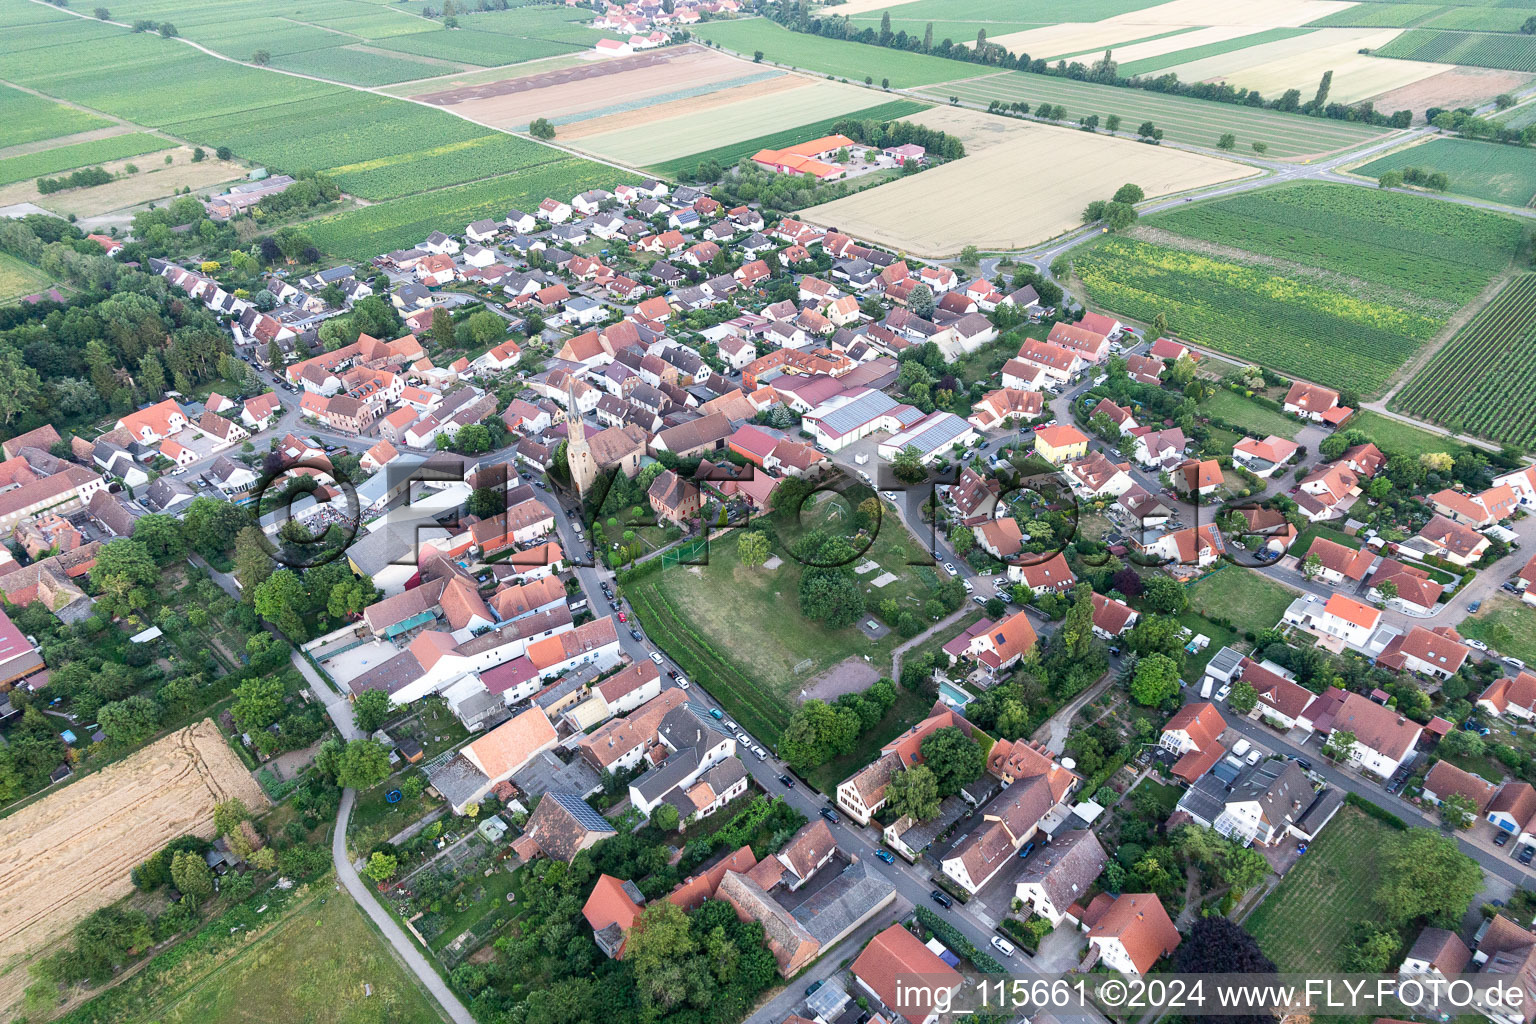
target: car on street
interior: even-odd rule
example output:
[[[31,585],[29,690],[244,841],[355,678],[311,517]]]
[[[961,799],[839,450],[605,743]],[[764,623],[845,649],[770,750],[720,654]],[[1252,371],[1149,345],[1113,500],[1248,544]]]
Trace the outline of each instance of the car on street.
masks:
[[[1534,857],[1536,857],[1536,846],[1527,845],[1522,847],[1517,858],[1520,863],[1524,865],[1529,865]]]
[[[894,864],[894,857],[889,850],[879,849],[875,851],[875,856],[883,862],[887,864]]]
[[[805,991],[805,995],[807,998],[811,996],[821,988],[824,983],[822,980],[817,980],[807,987]]]
[[[795,782],[791,776],[787,774],[782,774],[778,776],[778,781],[787,788],[794,788]]]
[[[620,623],[624,623],[627,622],[626,612],[620,611],[617,616]]]
[[[1310,771],[1312,768],[1312,764],[1308,759],[1301,757],[1293,757],[1292,760],[1301,768],[1306,771]]]
[[[819,812],[823,818],[832,823],[840,822],[840,818],[836,811],[829,807],[822,807]]]
[[[1385,791],[1389,794],[1396,794],[1401,787],[1401,782],[1396,779],[1393,779],[1386,784]]]
[[[617,611],[620,607],[620,602],[617,600],[610,600],[609,604],[611,610]]]
[[[1496,846],[1501,847],[1507,845],[1510,838],[1510,834],[1500,829],[1495,831],[1493,842]]]
[[[689,689],[690,684],[686,677],[680,675],[676,677],[676,682],[678,687],[683,690]]]
[[[680,673],[675,669],[668,668],[666,672],[667,676],[672,679],[677,679]]]
[[[1013,957],[1015,952],[1015,948],[1012,944],[998,936],[993,936],[990,941],[991,945],[1001,953],[1004,957]]]
[[[935,889],[930,892],[930,898],[935,902],[944,907],[949,908],[953,906],[953,899],[939,889]]]
[[[711,708],[708,713],[717,720],[722,720],[724,717],[722,712],[717,708]]]
[[[1468,613],[1476,613],[1480,608],[1482,602],[1478,600],[1470,603],[1467,609]]]
[[[1507,665],[1518,670],[1524,670],[1526,666],[1522,660],[1516,657],[1510,656],[1505,656],[1502,660]]]
[[[649,653],[649,657],[656,665],[663,665],[663,658],[660,653],[653,651]]]
[[[765,749],[758,745],[753,745],[751,749],[754,754],[761,760],[765,761],[767,759],[768,755]]]
[[[958,575],[958,570],[954,564],[947,561],[944,565],[944,569],[952,576]]]
[[[1464,638],[1462,642],[1466,646],[1472,649],[1485,652],[1489,649],[1487,644],[1483,641],[1472,638]]]
[[[639,641],[643,641],[643,634],[637,629],[631,629],[630,632],[632,639]]]

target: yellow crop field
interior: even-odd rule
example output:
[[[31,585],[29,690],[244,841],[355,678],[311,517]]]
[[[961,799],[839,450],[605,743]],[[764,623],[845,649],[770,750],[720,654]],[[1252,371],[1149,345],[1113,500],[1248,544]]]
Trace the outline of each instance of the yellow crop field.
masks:
[[[1375,50],[1402,32],[1398,29],[1323,28],[1307,34],[1209,57],[1164,69],[1185,81],[1226,81],[1238,87],[1255,89],[1266,95],[1277,95],[1288,88],[1301,88],[1305,94],[1309,84],[1314,85],[1325,71],[1333,70],[1329,99],[1337,102],[1351,103],[1417,82],[1450,69],[1451,65],[1375,57],[1357,52],[1362,49]]]
[[[962,108],[934,108],[910,119],[959,136],[967,146],[967,157],[803,212],[803,218],[927,258],[952,255],[972,243],[984,249],[1013,249],[1041,242],[1080,225],[1080,212],[1089,201],[1108,198],[1122,183],[1135,182],[1153,197],[1259,174],[1255,169],[1224,160],[1073,130],[998,118]]]

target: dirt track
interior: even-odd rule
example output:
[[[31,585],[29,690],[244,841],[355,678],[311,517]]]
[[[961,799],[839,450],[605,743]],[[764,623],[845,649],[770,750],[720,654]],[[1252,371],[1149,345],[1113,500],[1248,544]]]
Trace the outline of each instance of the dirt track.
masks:
[[[212,721],[207,718],[49,796],[0,821],[0,934],[5,936],[0,992],[0,1012],[13,1005],[28,982],[25,967],[15,961],[38,953],[81,918],[131,892],[130,870],[167,842],[182,834],[212,835],[212,806],[236,796],[255,812],[267,806],[266,798]]]

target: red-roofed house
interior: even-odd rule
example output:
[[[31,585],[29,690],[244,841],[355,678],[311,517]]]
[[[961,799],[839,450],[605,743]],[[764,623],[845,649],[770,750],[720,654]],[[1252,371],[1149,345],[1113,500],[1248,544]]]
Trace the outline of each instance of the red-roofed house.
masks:
[[[1111,639],[1120,635],[1135,625],[1140,613],[1123,602],[1094,592],[1092,596],[1093,606],[1093,631],[1105,639]]]
[[[852,964],[852,972],[860,987],[889,1011],[893,1018],[898,1016],[911,1024],[932,1024],[939,1019],[939,1006],[948,1006],[948,996],[960,988],[963,982],[962,976],[899,923],[875,936]],[[908,981],[920,977],[926,985],[915,992],[908,990],[898,995],[897,979]]]
[[[1159,742],[1160,747],[1179,757],[1172,768],[1173,774],[1187,783],[1193,784],[1208,771],[1225,752],[1219,741],[1227,725],[1215,705],[1208,702],[1185,704],[1164,726]]]
[[[1536,675],[1528,671],[1523,671],[1513,677],[1506,676],[1498,678],[1486,688],[1477,700],[1477,707],[1496,716],[1507,714],[1524,721],[1536,720]]]
[[[1126,974],[1139,975],[1147,973],[1159,960],[1173,952],[1181,942],[1180,935],[1155,893],[1121,894],[1089,930],[1089,946],[1098,953],[1098,959],[1111,969]]]

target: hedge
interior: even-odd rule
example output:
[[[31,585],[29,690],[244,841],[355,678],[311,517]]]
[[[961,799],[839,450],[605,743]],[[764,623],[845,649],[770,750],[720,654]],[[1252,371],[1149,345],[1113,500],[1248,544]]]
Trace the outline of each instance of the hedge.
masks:
[[[971,961],[973,965],[984,973],[1001,974],[1008,973],[1002,965],[989,955],[978,950],[952,925],[927,908],[920,906],[915,908],[918,920],[938,937],[947,947]]]
[[[1370,816],[1396,829],[1405,830],[1409,827],[1405,821],[1396,815],[1354,793],[1348,793],[1345,797],[1345,803],[1358,809]]]

